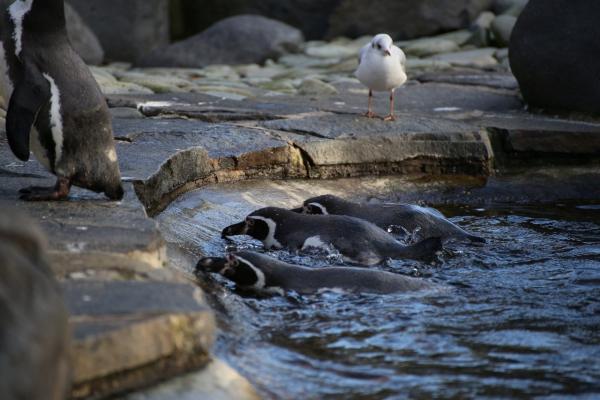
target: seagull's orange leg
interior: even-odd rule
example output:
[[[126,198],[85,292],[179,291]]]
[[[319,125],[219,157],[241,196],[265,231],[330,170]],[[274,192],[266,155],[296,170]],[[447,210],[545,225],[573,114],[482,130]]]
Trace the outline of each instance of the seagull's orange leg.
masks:
[[[395,115],[394,114],[394,90],[393,88],[390,92],[390,111],[389,115],[384,118],[384,121],[395,121],[396,119]]]
[[[372,90],[369,90],[368,105],[368,110],[365,116],[369,118],[373,118],[377,116],[376,115],[372,110]]]

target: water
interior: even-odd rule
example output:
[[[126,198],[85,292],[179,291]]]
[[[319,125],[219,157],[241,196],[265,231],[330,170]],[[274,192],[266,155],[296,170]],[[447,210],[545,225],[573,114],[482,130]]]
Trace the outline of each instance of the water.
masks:
[[[522,398],[600,398],[600,207],[593,204],[557,204],[544,206],[520,206],[486,204],[485,208],[447,207],[440,209],[455,222],[488,239],[484,246],[450,245],[437,263],[428,265],[407,261],[395,261],[379,268],[431,280],[450,287],[450,291],[388,295],[361,295],[331,291],[309,296],[289,295],[268,297],[241,291],[218,276],[204,283],[218,318],[221,330],[215,352],[252,381],[264,397],[282,399]],[[167,211],[158,221],[173,228],[173,236],[187,237],[188,244],[212,255],[221,255],[226,245],[215,232],[257,206],[251,193],[236,199],[217,190],[185,195],[174,211]],[[292,256],[278,252],[272,255],[307,265],[333,263],[337,258]],[[255,241],[236,240],[237,247],[255,247]],[[181,223],[194,230],[181,231]]]

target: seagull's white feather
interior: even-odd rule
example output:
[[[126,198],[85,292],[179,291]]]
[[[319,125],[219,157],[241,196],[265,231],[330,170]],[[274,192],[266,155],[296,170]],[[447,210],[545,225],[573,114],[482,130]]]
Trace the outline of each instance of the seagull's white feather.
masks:
[[[372,42],[366,45],[360,50],[359,57],[359,65],[355,74],[359,81],[371,90],[378,91],[389,91],[403,85],[407,79],[405,68],[406,57],[402,50],[393,44],[391,38],[387,35],[381,34],[374,37]],[[384,50],[375,46],[380,43],[387,43],[386,48],[389,48],[389,55],[385,54]]]
[[[364,56],[367,52],[371,46],[371,43],[368,43],[360,49],[359,56],[359,65],[360,65],[362,61]]]

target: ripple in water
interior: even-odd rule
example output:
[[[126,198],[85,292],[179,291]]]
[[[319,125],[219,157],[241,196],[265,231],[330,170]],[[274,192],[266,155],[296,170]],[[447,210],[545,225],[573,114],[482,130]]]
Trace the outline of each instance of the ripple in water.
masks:
[[[251,380],[266,398],[297,399],[492,398],[592,398],[600,393],[600,216],[597,207],[573,206],[573,215],[535,208],[476,209],[451,220],[488,239],[485,246],[449,245],[437,263],[428,265],[405,261],[391,261],[379,268],[428,279],[452,287],[452,291],[385,295],[363,295],[328,291],[311,296],[302,296],[292,293],[285,296],[264,297],[242,292],[220,278],[212,290],[212,301],[222,328],[216,352]],[[274,251],[273,255],[291,262],[310,266],[340,263],[337,254],[292,255]],[[215,239],[205,248],[218,254],[223,251],[223,244]],[[236,246],[257,247],[255,242],[236,240]]]

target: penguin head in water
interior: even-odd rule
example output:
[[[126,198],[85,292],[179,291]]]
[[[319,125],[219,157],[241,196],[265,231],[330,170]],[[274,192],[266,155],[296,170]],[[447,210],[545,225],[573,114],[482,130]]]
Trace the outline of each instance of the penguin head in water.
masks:
[[[278,224],[295,214],[288,210],[274,207],[266,207],[253,212],[246,217],[244,221],[231,225],[222,230],[222,238],[230,236],[243,235],[248,235],[263,242],[263,245],[267,248],[282,248],[281,244],[275,239],[275,234]]]
[[[266,283],[265,274],[249,260],[235,254],[229,254],[225,257],[207,257],[200,259],[196,266],[196,272],[206,272],[217,273],[236,283],[239,287],[250,288],[260,290],[266,288]]]

